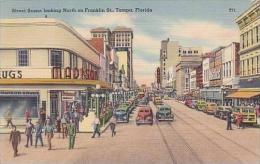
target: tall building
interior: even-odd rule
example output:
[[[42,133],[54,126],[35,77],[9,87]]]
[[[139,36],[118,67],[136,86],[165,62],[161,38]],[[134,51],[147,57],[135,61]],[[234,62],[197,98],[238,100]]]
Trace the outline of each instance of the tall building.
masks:
[[[197,54],[199,55],[181,55],[179,59],[179,62],[176,67],[176,84],[177,96],[184,96],[189,94],[190,92],[190,74],[192,70],[200,66],[202,61],[201,56],[201,54]]]
[[[167,86],[168,76],[171,73],[174,80],[176,76],[176,68],[177,61],[179,54],[178,50],[179,48],[179,43],[176,41],[170,41],[169,37],[168,39],[164,40],[161,41],[160,59],[160,63],[161,77],[161,87],[164,88]],[[169,68],[172,67],[172,69]]]
[[[161,79],[161,84],[164,89],[165,87],[170,86],[166,84],[172,84],[175,90],[176,85],[174,85],[176,82],[176,67],[177,65],[180,61],[180,56],[185,55],[200,55],[202,52],[202,48],[200,47],[184,47],[180,45],[178,41],[170,41],[169,37],[168,39],[164,40],[161,41],[160,59]]]
[[[260,0],[255,0],[248,9],[236,18],[236,22],[239,28],[240,32],[240,49],[239,53],[240,59],[240,83],[239,81],[240,88],[237,92],[228,96],[237,100],[237,105],[250,103],[260,103]]]
[[[128,64],[124,66],[124,67],[128,67],[127,69],[126,76],[127,80],[128,88],[133,88],[133,41],[133,30],[130,28],[119,26],[120,27],[115,27],[112,32],[110,29],[101,27],[97,28],[91,30],[91,36],[94,38],[104,38],[105,42],[114,49],[117,54],[127,54],[127,58],[125,58],[123,59],[128,61],[121,61],[128,63]],[[122,66],[119,65],[119,68],[121,68]],[[119,58],[120,61],[120,56],[118,56]]]

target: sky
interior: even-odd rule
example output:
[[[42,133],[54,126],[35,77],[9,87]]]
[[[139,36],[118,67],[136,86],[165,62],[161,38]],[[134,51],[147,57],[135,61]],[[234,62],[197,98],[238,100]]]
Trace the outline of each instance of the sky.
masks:
[[[154,73],[159,64],[160,48],[161,40],[169,38],[173,41],[178,41],[181,46],[201,46],[205,53],[220,46],[224,46],[234,41],[239,43],[239,30],[235,20],[242,13],[251,5],[252,0],[72,0],[10,0],[0,0],[0,19],[12,18],[43,17],[46,15],[50,18],[55,18],[63,21],[67,23],[86,38],[90,38],[90,29],[97,27],[107,27],[112,29],[116,26],[124,26],[131,27],[134,33],[133,44],[133,59],[134,77],[137,81],[139,85],[144,84],[150,85],[155,79]],[[78,9],[84,9],[86,8],[92,9],[99,8],[106,10],[108,8],[115,10],[116,8],[125,9],[133,9],[138,8],[145,9],[149,8],[151,12],[78,12]],[[26,12],[24,13],[12,12],[12,9],[27,10],[28,8],[32,10],[57,9],[75,9],[77,12]],[[229,11],[231,7],[232,12]]]

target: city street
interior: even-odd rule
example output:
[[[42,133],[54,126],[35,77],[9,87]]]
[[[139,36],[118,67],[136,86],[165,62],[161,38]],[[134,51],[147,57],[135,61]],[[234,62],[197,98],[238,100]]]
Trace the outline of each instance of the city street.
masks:
[[[53,150],[48,151],[46,144],[46,137],[44,141],[45,146],[36,148],[33,147],[25,148],[25,137],[23,133],[22,137],[22,141],[19,147],[19,156],[14,159],[11,145],[8,141],[8,134],[0,134],[0,144],[1,148],[0,155],[0,164],[15,164],[19,162],[20,164],[43,163],[69,163],[114,164],[193,164],[259,164],[260,160],[260,139],[259,141],[260,133],[259,128],[253,128],[237,129],[233,124],[233,130],[229,131],[225,130],[226,126],[226,121],[215,118],[210,115],[190,109],[184,105],[173,100],[169,100],[165,102],[172,106],[175,114],[175,120],[172,122],[159,122],[155,121],[153,126],[149,125],[145,125],[135,126],[135,119],[136,111],[132,115],[129,123],[117,124],[117,133],[115,137],[111,137],[110,129],[108,129],[98,138],[92,139],[90,133],[81,133],[77,135],[76,142],[74,150],[68,150],[67,139],[61,139],[57,133],[53,140]],[[155,106],[150,102],[153,109],[155,115]]]

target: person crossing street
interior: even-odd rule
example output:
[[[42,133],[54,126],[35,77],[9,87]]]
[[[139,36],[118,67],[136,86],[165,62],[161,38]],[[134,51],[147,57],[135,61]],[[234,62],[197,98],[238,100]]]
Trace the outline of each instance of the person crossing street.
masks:
[[[110,120],[110,128],[112,133],[112,137],[116,135],[116,130],[115,132],[116,124],[116,118],[114,115]]]
[[[42,125],[40,121],[37,121],[35,127],[35,138],[36,136],[35,143],[35,148],[37,148],[37,143],[39,139],[41,143],[42,148],[43,146],[42,131]]]
[[[34,126],[31,121],[31,119],[28,119],[28,121],[26,125],[25,134],[27,138],[27,141],[25,147],[28,147],[29,142],[29,140],[32,147],[33,143],[33,139],[32,135],[34,127]]]
[[[100,124],[100,121],[98,117],[96,116],[93,123],[93,130],[94,128],[93,136],[90,138],[95,138],[95,136],[97,133],[100,138],[100,126],[99,128]]]
[[[74,149],[75,140],[76,134],[76,126],[72,119],[71,119],[69,124],[68,127],[69,142],[69,149]]]
[[[48,150],[51,150],[52,148],[52,146],[51,141],[54,135],[54,128],[50,121],[50,119],[48,119],[46,124],[45,131],[45,136],[47,136],[48,146]]]
[[[227,119],[227,130],[232,130],[232,124],[231,126],[232,121],[232,117],[231,112],[228,112]]]
[[[20,131],[16,130],[16,126],[14,124],[12,127],[13,129],[10,134],[10,138],[9,141],[11,142],[14,153],[14,157],[16,157],[18,154],[17,155],[18,151],[18,145],[20,144],[21,140],[21,136]]]

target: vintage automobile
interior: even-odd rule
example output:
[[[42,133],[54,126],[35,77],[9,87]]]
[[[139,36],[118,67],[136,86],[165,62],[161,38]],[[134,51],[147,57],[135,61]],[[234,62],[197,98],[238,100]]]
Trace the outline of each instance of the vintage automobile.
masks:
[[[228,112],[232,112],[232,107],[228,106],[218,106],[216,112],[215,110],[214,116],[221,119],[226,119],[228,114]]]
[[[169,100],[169,96],[168,95],[164,95],[163,99],[165,100]]]
[[[197,100],[192,100],[191,104],[191,108],[194,109],[195,109],[197,104]]]
[[[125,102],[121,104],[120,103],[119,108],[126,108],[127,112],[129,112],[130,114],[131,110],[130,111],[131,107],[128,103]]]
[[[207,104],[205,101],[201,100],[199,100],[198,102],[197,100],[196,109],[197,110],[202,111],[206,108]]]
[[[143,107],[139,107],[138,112],[136,119],[136,125],[144,124],[148,124],[153,125],[153,113],[151,107],[147,106]]]
[[[207,103],[206,109],[205,107],[203,111],[204,112],[208,114],[214,114],[217,109],[217,104],[212,102],[211,102]]]
[[[128,109],[123,107],[120,107],[116,109],[114,114],[116,118],[116,121],[119,122],[124,122],[128,123],[129,121],[129,116]]]
[[[233,121],[236,122],[236,118],[238,114],[238,113],[242,113],[243,117],[243,123],[254,124],[256,124],[257,123],[256,114],[255,108],[246,106],[237,106],[239,107],[234,107],[232,110]]]
[[[142,100],[138,102],[138,107],[147,106],[148,104],[148,102],[144,100]]]
[[[145,96],[145,93],[143,92],[139,92],[138,94],[138,98],[141,99]]]
[[[154,104],[157,105],[163,105],[163,102],[160,97],[155,97],[154,100]]]
[[[157,107],[156,118],[158,121],[172,121],[174,120],[174,116],[170,106],[166,105],[161,105]]]

